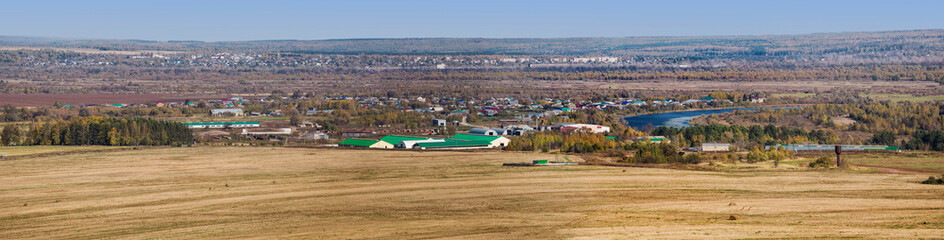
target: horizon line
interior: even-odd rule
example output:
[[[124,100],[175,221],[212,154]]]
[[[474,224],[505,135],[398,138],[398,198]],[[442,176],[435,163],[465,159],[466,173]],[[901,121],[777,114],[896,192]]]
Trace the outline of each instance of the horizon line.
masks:
[[[21,38],[41,40],[67,40],[90,41],[98,40],[156,42],[160,43],[183,42],[217,43],[240,42],[265,42],[288,41],[360,41],[383,40],[412,40],[435,39],[484,39],[489,40],[512,39],[593,39],[618,38],[661,38],[684,37],[757,37],[780,36],[796,36],[807,35],[830,34],[869,33],[904,32],[931,31],[944,31],[944,28],[930,28],[928,29],[904,29],[890,30],[856,31],[817,32],[784,34],[730,34],[708,35],[657,35],[623,36],[585,36],[563,37],[376,37],[354,38],[336,38],[314,39],[269,39],[245,40],[155,40],[128,38],[96,38],[74,37],[40,36],[8,35],[0,35],[0,38]]]

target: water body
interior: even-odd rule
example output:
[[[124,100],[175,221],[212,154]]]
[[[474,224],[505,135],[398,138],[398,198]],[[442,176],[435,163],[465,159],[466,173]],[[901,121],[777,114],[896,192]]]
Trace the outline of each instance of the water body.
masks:
[[[691,119],[704,115],[727,113],[735,111],[751,111],[758,110],[755,108],[731,108],[727,109],[705,110],[699,110],[676,112],[663,113],[633,116],[624,118],[627,122],[629,126],[635,129],[641,129],[650,123],[654,127],[664,126],[671,127],[675,127],[679,128],[684,127],[691,126],[689,123]]]

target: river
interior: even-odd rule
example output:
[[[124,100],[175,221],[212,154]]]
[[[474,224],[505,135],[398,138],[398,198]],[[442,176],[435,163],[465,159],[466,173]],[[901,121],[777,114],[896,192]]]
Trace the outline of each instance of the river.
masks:
[[[727,109],[701,110],[674,112],[640,115],[628,117],[624,118],[629,126],[635,129],[640,130],[647,125],[651,123],[653,127],[665,126],[670,127],[684,127],[691,126],[689,123],[691,119],[704,115],[727,113],[735,111],[742,111],[746,110],[751,111],[758,110],[755,108],[731,108]]]

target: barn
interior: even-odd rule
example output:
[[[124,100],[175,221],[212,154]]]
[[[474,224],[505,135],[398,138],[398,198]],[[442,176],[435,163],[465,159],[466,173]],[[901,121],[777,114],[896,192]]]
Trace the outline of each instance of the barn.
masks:
[[[474,128],[469,131],[470,134],[480,135],[491,136],[495,136],[500,135],[499,132],[495,131],[494,129]]]
[[[489,147],[502,147],[507,146],[510,141],[508,138],[501,136],[487,136],[483,135],[461,134],[461,133],[453,136],[446,140],[467,141],[485,142],[489,143]]]
[[[706,152],[726,151],[730,151],[731,144],[727,143],[703,143],[700,150]]]
[[[184,125],[191,129],[206,128],[245,128],[260,127],[260,122],[197,122],[195,123],[184,123]]]
[[[415,144],[425,142],[443,142],[443,139],[425,138],[404,136],[388,135],[379,140],[389,143],[393,145],[397,148],[413,148]]]
[[[388,143],[383,141],[378,140],[360,139],[352,138],[348,138],[338,144],[339,146],[344,147],[367,148],[371,148],[390,149],[394,148],[394,145]]]

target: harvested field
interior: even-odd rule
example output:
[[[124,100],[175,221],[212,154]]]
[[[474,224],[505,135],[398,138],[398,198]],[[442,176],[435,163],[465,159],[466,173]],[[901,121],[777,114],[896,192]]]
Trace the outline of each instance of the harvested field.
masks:
[[[866,167],[870,167],[885,171],[905,173],[930,175],[944,174],[944,157],[937,153],[931,152],[924,154],[895,154],[897,155],[858,154],[850,155],[844,160],[854,165]]]
[[[130,148],[132,147],[110,146],[18,146],[14,147],[10,146],[0,146],[0,154],[5,154],[10,157],[19,156],[53,154],[62,154],[80,152],[94,152],[114,150],[121,150]]]
[[[53,106],[58,100],[64,104],[73,105],[82,105],[117,104],[150,103],[172,101],[177,101],[182,102],[188,98],[192,100],[216,98],[219,97],[209,97],[205,96],[199,97],[192,97],[164,94],[0,94],[0,105],[10,105],[20,107],[46,107]]]
[[[792,92],[821,91],[835,89],[849,90],[853,89],[872,90],[881,90],[891,88],[899,90],[924,90],[938,88],[940,84],[929,81],[825,81],[816,80],[774,81],[758,81],[754,82],[736,81],[716,81],[694,80],[690,81],[670,80],[655,80],[651,81],[613,82],[575,82],[569,87],[590,86],[605,88],[665,90],[701,90],[706,91],[729,90],[778,92]],[[775,97],[792,96],[790,95],[778,95]],[[807,96],[794,93],[798,97]]]
[[[928,176],[859,173],[850,171],[750,172],[704,172],[646,168],[628,168],[593,166],[527,167],[500,167],[501,163],[554,158],[543,154],[487,152],[430,152],[281,148],[196,147],[116,151],[0,161],[0,236],[16,239],[55,238],[84,239],[121,238],[199,239],[216,238],[394,239],[441,238],[468,239],[602,239],[665,238],[680,239],[729,238],[938,238],[944,227],[944,187],[916,183]]]

